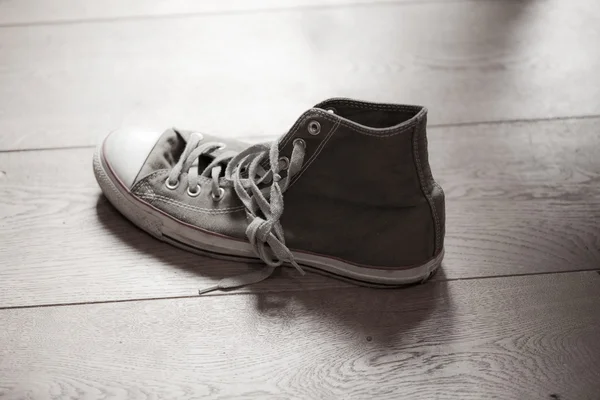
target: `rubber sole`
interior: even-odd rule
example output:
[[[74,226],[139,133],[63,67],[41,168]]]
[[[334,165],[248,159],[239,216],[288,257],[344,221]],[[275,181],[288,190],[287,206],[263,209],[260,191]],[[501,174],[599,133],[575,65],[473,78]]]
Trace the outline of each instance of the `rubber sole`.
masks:
[[[177,220],[160,210],[137,198],[119,180],[110,167],[103,155],[103,148],[101,144],[96,150],[93,161],[95,176],[105,196],[118,211],[140,228],[160,240],[185,250],[215,258],[237,261],[262,263],[260,259],[256,257],[252,248],[247,242],[210,232]],[[394,287],[423,282],[433,275],[441,264],[444,254],[443,249],[437,256],[420,265],[407,267],[385,269],[361,266],[333,258],[299,251],[292,251],[296,260],[303,268],[360,285],[375,287]]]

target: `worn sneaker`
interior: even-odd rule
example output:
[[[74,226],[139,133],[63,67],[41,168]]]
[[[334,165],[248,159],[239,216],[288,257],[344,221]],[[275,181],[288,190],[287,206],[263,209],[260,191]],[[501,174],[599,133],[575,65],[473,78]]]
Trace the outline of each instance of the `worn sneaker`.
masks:
[[[246,261],[264,261],[265,267],[239,277],[224,279],[216,286],[201,291],[231,288],[261,281],[283,264],[294,266],[300,271],[313,270],[358,283],[377,286],[397,286],[426,280],[440,265],[444,254],[445,208],[443,190],[433,179],[428,160],[426,129],[427,111],[424,107],[361,102],[344,99],[330,99],[305,112],[285,135],[272,143],[252,145],[193,132],[170,129],[163,133],[116,131],[109,135],[98,148],[94,157],[94,169],[97,180],[106,197],[121,213],[141,228],[161,240],[185,249],[221,258]]]

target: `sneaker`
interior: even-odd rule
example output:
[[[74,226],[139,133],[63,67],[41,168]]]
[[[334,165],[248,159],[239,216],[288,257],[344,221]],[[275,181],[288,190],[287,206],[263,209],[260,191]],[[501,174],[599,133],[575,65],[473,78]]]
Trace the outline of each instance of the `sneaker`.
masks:
[[[220,258],[244,261],[263,261],[264,267],[238,277],[223,279],[218,285],[199,291],[234,288],[264,280],[280,265],[290,265],[301,271],[312,270],[368,286],[396,286],[425,281],[441,264],[444,252],[445,214],[444,193],[432,176],[428,160],[426,129],[426,111],[425,107],[362,102],[345,99],[329,99],[306,111],[284,136],[271,143],[252,145],[195,132],[171,129],[163,133],[116,131],[110,134],[98,148],[94,157],[94,171],[98,182],[108,200],[127,218],[154,237],[184,249]]]

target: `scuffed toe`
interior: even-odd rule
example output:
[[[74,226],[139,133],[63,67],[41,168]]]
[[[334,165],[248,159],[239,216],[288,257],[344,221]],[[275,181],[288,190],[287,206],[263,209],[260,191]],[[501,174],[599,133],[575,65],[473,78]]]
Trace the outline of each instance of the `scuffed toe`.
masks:
[[[124,186],[130,189],[133,185],[143,165],[163,132],[151,132],[139,130],[117,130],[108,135],[104,141],[102,153],[106,162],[112,171]]]

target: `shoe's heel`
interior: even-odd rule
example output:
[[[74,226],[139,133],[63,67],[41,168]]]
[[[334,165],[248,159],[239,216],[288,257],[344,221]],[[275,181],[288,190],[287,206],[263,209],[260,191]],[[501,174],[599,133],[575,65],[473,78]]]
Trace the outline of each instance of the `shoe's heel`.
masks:
[[[353,264],[340,260],[306,253],[294,252],[295,259],[303,267],[315,272],[323,274],[354,283],[362,286],[377,287],[395,287],[424,282],[434,275],[438,268],[441,266],[444,255],[443,248],[436,256],[419,265],[409,266],[402,268],[388,268],[384,269]]]

